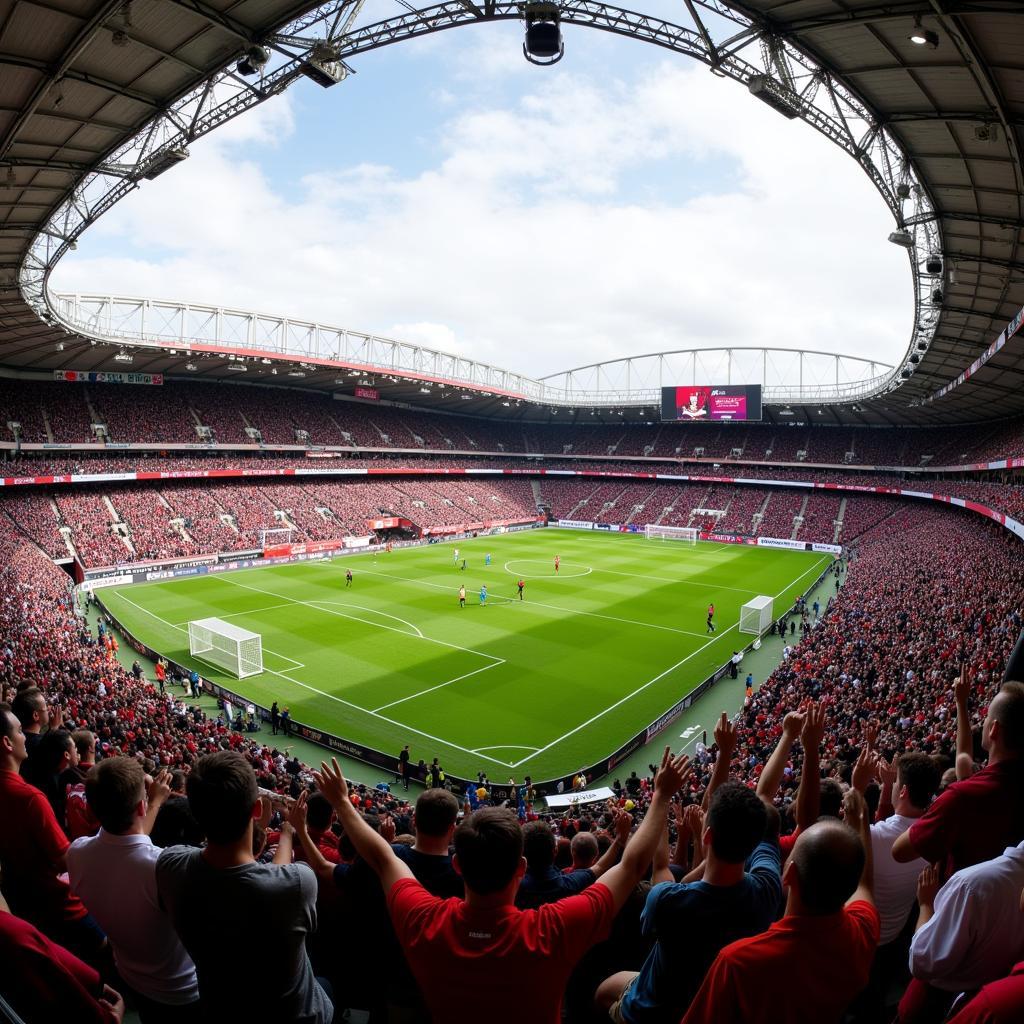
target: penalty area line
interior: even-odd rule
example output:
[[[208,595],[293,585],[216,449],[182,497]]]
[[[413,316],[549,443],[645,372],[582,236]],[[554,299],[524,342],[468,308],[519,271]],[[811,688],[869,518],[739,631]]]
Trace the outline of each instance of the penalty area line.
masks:
[[[325,698],[334,701],[355,711],[369,715],[405,731],[467,754],[478,756],[504,767],[514,767],[510,763],[486,754],[478,754],[474,751],[448,740],[443,739],[363,707],[294,678],[286,673],[264,668],[264,673],[270,674]],[[169,627],[187,633],[184,629],[150,611],[121,594],[117,595],[134,607]],[[268,653],[281,657],[287,657],[278,655],[268,650]],[[297,672],[297,668],[289,671]]]

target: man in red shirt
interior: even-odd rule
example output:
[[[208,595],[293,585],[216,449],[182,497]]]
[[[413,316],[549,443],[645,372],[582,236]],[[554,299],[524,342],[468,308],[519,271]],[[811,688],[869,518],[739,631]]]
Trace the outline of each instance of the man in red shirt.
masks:
[[[66,870],[65,855],[70,843],[57,822],[51,805],[42,792],[21,779],[20,769],[27,756],[25,735],[19,720],[7,704],[0,704],[0,861],[4,868],[5,890],[15,914],[26,919],[84,959],[96,962],[105,943],[104,937],[80,900],[72,894],[66,881],[60,877]]]
[[[1007,977],[986,985],[950,1019],[949,1024],[1017,1024],[1024,1019],[1024,961],[1016,965]]]
[[[788,890],[786,916],[759,935],[732,943],[721,950],[681,1024],[836,1024],[848,1004],[867,983],[880,932],[879,917],[873,901],[873,872],[867,807],[859,793],[851,790],[846,797],[844,808],[847,824],[836,821],[821,821],[801,833],[783,873],[783,882]]]
[[[1006,682],[991,702],[982,730],[982,746],[989,754],[988,765],[972,776],[948,787],[893,845],[891,854],[898,863],[907,863],[919,857],[942,866],[944,878],[963,868],[998,857],[1008,846],[1015,846],[1024,839],[1024,683]]]
[[[347,835],[362,857],[379,875],[395,930],[435,1024],[464,1024],[467,1018],[484,1011],[489,1024],[559,1024],[562,996],[572,968],[593,944],[608,936],[612,921],[652,861],[657,844],[663,841],[670,800],[690,774],[687,757],[673,758],[666,748],[647,815],[626,847],[622,860],[583,892],[535,910],[517,910],[514,899],[526,866],[522,853],[522,833],[514,812],[500,808],[485,808],[474,813],[455,831],[453,864],[465,883],[466,899],[433,897],[414,877],[405,862],[396,857],[389,844],[364,821],[349,802],[347,786],[336,760],[316,774],[318,784],[335,808]]]
[[[125,1008],[124,1001],[116,990],[102,983],[98,972],[65,949],[50,940],[31,924],[13,915],[0,894],[0,961],[4,966],[3,995],[21,1019],[28,1021],[57,1020],[73,1020],[78,1024],[122,1024]]]

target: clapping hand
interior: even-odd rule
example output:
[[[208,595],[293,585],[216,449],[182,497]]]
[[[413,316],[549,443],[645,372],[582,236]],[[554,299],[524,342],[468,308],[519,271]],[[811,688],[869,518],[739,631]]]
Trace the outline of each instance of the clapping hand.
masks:
[[[938,864],[931,864],[921,871],[917,885],[917,901],[923,907],[933,908],[935,898],[942,884],[940,871]]]
[[[854,790],[863,793],[876,774],[876,759],[869,746],[865,746],[861,751],[854,766],[851,779],[851,784]]]
[[[171,791],[170,781],[171,777],[170,771],[165,768],[161,768],[157,773],[149,785],[147,791],[147,798],[150,804],[160,802],[167,799]]]
[[[290,808],[287,815],[287,822],[296,832],[301,834],[307,828],[307,813],[308,791],[303,789],[299,794],[295,801]]]
[[[806,717],[803,713],[795,711],[790,711],[785,715],[782,727],[784,736],[792,743],[800,736],[803,729]]]
[[[384,840],[389,844],[393,844],[396,837],[396,827],[394,819],[389,813],[381,819],[379,825],[379,833]]]
[[[972,681],[969,675],[966,661],[962,663],[959,675],[954,684],[954,698],[958,708],[966,708],[968,704]]]
[[[868,812],[866,803],[862,794],[855,789],[851,788],[843,796],[843,813],[844,821],[860,834],[866,829]]]

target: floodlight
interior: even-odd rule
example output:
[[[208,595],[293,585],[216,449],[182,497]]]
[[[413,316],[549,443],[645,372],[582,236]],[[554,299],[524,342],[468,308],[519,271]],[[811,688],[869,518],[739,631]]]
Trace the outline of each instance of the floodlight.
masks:
[[[909,362],[915,366],[920,363],[921,356],[914,352],[909,358]]]
[[[185,369],[188,371],[196,371],[197,368],[195,364],[191,362],[186,364]]]
[[[942,271],[942,261],[940,256],[932,254],[928,257],[925,264],[925,268],[927,273],[934,276],[938,276]]]
[[[936,287],[931,294],[931,301],[933,305],[942,305],[944,298],[944,294],[941,287]]]
[[[129,363],[133,362],[133,356],[122,348],[114,357],[114,360],[120,362]]]
[[[271,52],[258,44],[249,48],[244,56],[239,62],[236,69],[242,76],[252,76],[258,74],[269,61]]]
[[[900,376],[902,380],[909,380],[912,375],[911,369],[906,368],[901,371]]]
[[[531,63],[543,66],[548,66],[558,62],[564,55],[564,45],[560,29],[560,10],[554,3],[526,3],[524,11],[524,16],[526,23],[526,36],[523,45],[523,56]]]
[[[912,249],[914,245],[914,239],[912,234],[905,229],[900,229],[889,234],[888,239],[891,243],[907,249]]]
[[[901,182],[897,186],[895,191],[898,198],[902,200],[910,199],[911,194],[911,188],[909,184],[905,182]]]
[[[909,40],[916,45],[924,46],[930,49],[936,49],[939,44],[939,37],[937,33],[932,30],[922,28],[920,22],[920,17],[916,17],[914,28],[909,37]]]

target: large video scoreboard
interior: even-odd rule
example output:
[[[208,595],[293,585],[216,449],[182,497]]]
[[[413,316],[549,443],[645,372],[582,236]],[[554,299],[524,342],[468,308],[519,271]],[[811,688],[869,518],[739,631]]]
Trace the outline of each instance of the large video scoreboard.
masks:
[[[662,387],[662,420],[690,422],[762,420],[762,404],[761,385],[711,385],[705,386]]]

